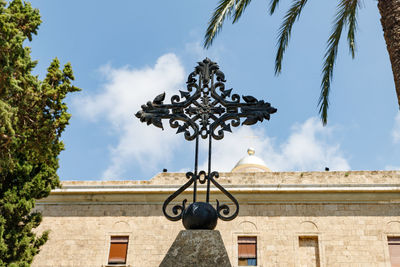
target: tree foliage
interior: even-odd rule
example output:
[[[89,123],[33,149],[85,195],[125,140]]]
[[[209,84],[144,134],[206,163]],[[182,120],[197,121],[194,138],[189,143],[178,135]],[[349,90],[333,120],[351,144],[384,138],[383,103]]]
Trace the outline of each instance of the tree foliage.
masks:
[[[32,40],[32,36],[36,34],[41,21],[39,11],[35,9],[28,3],[24,3],[20,0],[15,0],[8,3],[0,0],[0,266],[29,266],[35,256],[48,237],[48,231],[38,235],[33,231],[41,222],[41,214],[32,210],[35,206],[35,200],[48,196],[51,190],[60,184],[56,172],[58,168],[58,156],[64,147],[60,138],[70,118],[64,100],[68,93],[81,90],[70,83],[74,78],[69,62],[60,70],[60,64],[57,58],[53,60],[48,69],[46,78],[42,81],[31,73],[37,62],[31,60],[29,47],[23,45],[25,39]]]
[[[329,95],[331,86],[331,82],[340,39],[344,28],[348,28],[347,38],[350,51],[353,58],[355,54],[355,35],[357,24],[357,12],[360,6],[360,0],[338,0],[338,5],[332,31],[327,43],[327,49],[324,57],[324,61],[322,71],[321,92],[319,100],[319,112],[324,126],[327,122],[329,103]],[[220,1],[211,18],[205,36],[204,46],[207,48],[212,45],[213,41],[222,28],[225,19],[231,17],[234,23],[238,21],[251,0],[220,0]],[[307,0],[293,0],[291,6],[285,15],[282,23],[279,29],[278,36],[277,52],[275,62],[275,74],[279,75],[281,71],[283,57],[289,42],[293,25],[298,20]],[[270,5],[270,15],[274,13],[280,0],[271,0]]]

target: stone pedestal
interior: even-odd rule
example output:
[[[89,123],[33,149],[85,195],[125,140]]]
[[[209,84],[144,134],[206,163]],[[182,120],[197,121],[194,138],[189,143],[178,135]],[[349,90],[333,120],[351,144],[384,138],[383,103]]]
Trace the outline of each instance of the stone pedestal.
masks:
[[[231,266],[226,249],[224,245],[219,231],[213,230],[184,230],[179,233],[163,260],[160,265],[160,267],[193,267],[191,266],[200,267],[231,267]]]

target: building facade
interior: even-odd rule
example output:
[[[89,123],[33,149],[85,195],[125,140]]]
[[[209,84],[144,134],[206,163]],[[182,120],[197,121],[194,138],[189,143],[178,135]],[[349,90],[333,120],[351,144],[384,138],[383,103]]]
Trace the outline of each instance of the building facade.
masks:
[[[220,231],[230,259],[232,266],[354,266],[400,266],[400,171],[353,171],[348,172],[241,172],[221,173],[219,182],[238,199],[240,206],[239,216],[229,223],[219,220],[216,230]],[[70,181],[62,183],[62,188],[53,190],[49,197],[38,202],[37,209],[43,213],[43,221],[38,231],[50,230],[49,239],[35,258],[33,267],[56,266],[158,266],[179,232],[183,227],[182,222],[170,222],[162,215],[162,202],[188,179],[181,173],[162,173],[147,181]],[[211,202],[217,199],[228,201],[215,189],[211,190]],[[177,202],[184,198],[191,199],[191,192],[189,189]],[[205,187],[199,187],[200,194],[205,191]]]

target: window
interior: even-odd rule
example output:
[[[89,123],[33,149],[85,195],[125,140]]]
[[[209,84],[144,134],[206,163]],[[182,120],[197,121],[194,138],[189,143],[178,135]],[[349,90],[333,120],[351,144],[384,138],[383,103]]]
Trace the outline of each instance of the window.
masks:
[[[110,244],[110,248],[108,260],[108,264],[126,264],[127,252],[129,236],[111,236]]]
[[[299,239],[299,266],[312,266],[319,267],[320,265],[320,257],[319,252],[318,237],[316,236],[300,236]]]
[[[400,237],[388,237],[388,242],[389,250],[391,265],[393,267],[400,267]]]
[[[256,266],[257,264],[257,237],[248,237],[250,236],[240,237],[239,235],[238,240],[238,265],[241,266]]]

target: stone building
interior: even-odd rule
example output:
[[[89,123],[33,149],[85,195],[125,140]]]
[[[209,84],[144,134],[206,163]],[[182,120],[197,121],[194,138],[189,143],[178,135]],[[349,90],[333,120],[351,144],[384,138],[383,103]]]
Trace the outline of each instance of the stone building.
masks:
[[[218,181],[239,200],[240,206],[239,216],[229,223],[219,220],[216,230],[220,231],[230,259],[232,266],[349,266],[353,267],[362,266],[400,266],[400,171],[303,172],[270,172],[262,162],[251,160],[255,153],[251,151],[230,173],[221,173]],[[43,221],[38,231],[50,230],[50,238],[34,261],[33,266],[41,267],[50,266],[129,266],[133,267],[158,266],[179,232],[183,227],[181,222],[170,222],[162,215],[162,205],[165,199],[187,180],[183,173],[161,173],[147,181],[64,181],[61,189],[54,189],[49,197],[38,202],[37,207],[43,214]],[[214,188],[211,192],[211,200],[225,198]],[[182,196],[191,199],[189,190]],[[205,187],[200,187],[200,192],[205,191]]]

